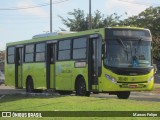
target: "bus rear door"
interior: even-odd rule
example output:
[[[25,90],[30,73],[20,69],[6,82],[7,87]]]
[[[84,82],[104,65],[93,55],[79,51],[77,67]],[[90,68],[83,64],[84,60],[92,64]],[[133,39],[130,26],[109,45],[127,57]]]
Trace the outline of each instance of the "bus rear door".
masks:
[[[17,46],[15,52],[15,87],[18,88],[22,88],[23,86],[23,47],[21,46]]]

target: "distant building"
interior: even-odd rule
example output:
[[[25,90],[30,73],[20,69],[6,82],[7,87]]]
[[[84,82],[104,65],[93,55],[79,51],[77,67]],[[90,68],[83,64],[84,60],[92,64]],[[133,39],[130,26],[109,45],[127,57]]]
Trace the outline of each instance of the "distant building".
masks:
[[[5,55],[5,51],[0,51],[0,71],[4,71],[4,67]]]

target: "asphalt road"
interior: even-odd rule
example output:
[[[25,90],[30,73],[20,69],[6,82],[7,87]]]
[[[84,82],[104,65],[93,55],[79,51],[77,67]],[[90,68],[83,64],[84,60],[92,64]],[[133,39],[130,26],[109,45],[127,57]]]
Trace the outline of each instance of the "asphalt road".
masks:
[[[0,87],[0,95],[9,94],[25,94],[25,90],[23,89],[16,89],[13,87],[6,86],[3,84],[1,84]]]
[[[131,92],[131,94],[129,98],[129,100],[145,101],[151,101],[160,102],[160,94],[156,93],[148,92]],[[27,93],[26,94],[25,89],[15,89],[12,87],[7,86],[3,85],[0,85],[0,98],[7,94],[21,94],[26,95]],[[91,97],[102,98],[113,98],[118,99],[116,95],[103,94],[101,93],[99,94],[91,94]],[[32,93],[35,94],[40,95],[44,95],[47,93]],[[51,94],[54,95],[58,95],[56,94]]]
[[[145,101],[149,101],[160,102],[160,95],[151,93],[147,92],[149,93],[141,92],[131,92],[131,94],[129,98],[129,100]],[[97,94],[97,95],[94,94],[92,95],[91,96],[99,98],[113,98],[118,99],[116,95],[101,94]]]

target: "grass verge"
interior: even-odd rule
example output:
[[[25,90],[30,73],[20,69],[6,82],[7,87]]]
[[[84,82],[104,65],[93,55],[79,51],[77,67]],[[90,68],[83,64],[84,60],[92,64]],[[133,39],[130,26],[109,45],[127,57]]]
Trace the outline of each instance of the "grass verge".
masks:
[[[7,95],[0,99],[0,110],[3,111],[51,111],[160,111],[160,102],[146,101],[127,100],[123,100],[111,98],[103,98],[87,97],[67,96],[40,96],[20,95],[16,94],[14,95]],[[69,120],[76,119],[80,119],[84,120],[88,119],[95,120],[107,119],[109,120],[114,118],[110,117],[112,118],[106,117],[108,118],[102,117],[98,118],[100,117],[79,118],[81,117],[75,118],[71,118],[73,117],[65,118],[61,117],[59,118],[53,118],[58,120],[65,119]],[[134,120],[136,119],[149,120],[152,118],[140,118],[135,117],[133,118]],[[39,120],[44,119],[54,119],[52,118],[35,118]],[[130,118],[125,117],[124,120],[133,120]],[[118,118],[116,117],[113,119],[118,120],[122,119],[123,118]],[[30,120],[32,118],[22,118],[24,119],[28,119]],[[18,119],[19,118],[14,118],[14,120]],[[157,120],[159,119],[157,118],[153,118]]]

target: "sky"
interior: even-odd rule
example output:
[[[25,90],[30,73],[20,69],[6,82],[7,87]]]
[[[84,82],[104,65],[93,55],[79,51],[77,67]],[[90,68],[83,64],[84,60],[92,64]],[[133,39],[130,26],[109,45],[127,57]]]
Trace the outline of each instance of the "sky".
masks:
[[[49,7],[50,0],[1,0],[0,5],[0,50],[5,50],[6,45],[7,44],[5,43],[18,41],[31,39],[34,35],[45,33],[49,31],[50,29],[50,5]],[[137,15],[148,7],[153,6],[153,7],[160,6],[160,0],[91,0],[92,2],[92,15],[94,15],[94,11],[98,10],[103,14],[106,16],[111,14],[116,13],[119,15],[123,15],[123,18],[126,18],[130,16]],[[59,15],[65,18],[70,17],[67,13],[73,11],[73,9],[78,9],[84,10],[85,13],[88,14],[89,8],[89,0],[52,0],[53,4],[52,12],[53,16],[53,32],[57,31],[61,31],[60,30],[59,28],[63,28],[69,31],[69,30],[70,29],[63,25],[61,19],[57,16]],[[30,8],[34,6],[40,6],[42,7]],[[27,9],[19,9],[21,8],[29,8]],[[127,15],[124,13],[127,12]]]

